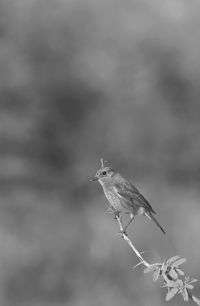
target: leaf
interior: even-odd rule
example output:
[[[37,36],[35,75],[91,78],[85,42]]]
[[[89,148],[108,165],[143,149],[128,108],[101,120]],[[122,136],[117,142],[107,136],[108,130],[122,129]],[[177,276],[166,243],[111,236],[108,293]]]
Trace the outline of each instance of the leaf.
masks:
[[[186,288],[184,288],[181,292],[181,293],[183,297],[184,301],[188,302],[188,293]]]
[[[187,286],[186,287],[191,290],[195,287],[189,283],[185,285]]]
[[[189,281],[189,277],[188,276],[186,277],[185,275],[185,281],[183,282],[188,283]]]
[[[196,279],[191,279],[189,282],[191,283],[199,281]]]
[[[183,271],[179,268],[175,268],[176,272],[180,275],[183,276],[185,274],[184,271]]]
[[[171,263],[175,261],[181,257],[177,255],[175,256],[174,256],[167,260],[167,264],[170,265],[171,265]]]
[[[185,262],[186,262],[186,258],[182,258],[178,260],[171,265],[173,267],[171,268],[177,267]]]
[[[184,287],[183,281],[180,279],[179,279],[174,283],[176,284],[174,284],[176,288],[177,288],[181,291]]]
[[[143,272],[146,274],[147,273],[149,273],[154,271],[162,264],[158,263],[156,263],[149,266],[150,267],[145,268]]]
[[[162,273],[165,274],[168,268],[169,267],[167,263],[164,262],[166,261],[163,261],[161,269]]]
[[[173,280],[169,280],[166,276],[165,281],[165,283],[163,287],[167,287],[170,288],[174,287],[175,283]]]
[[[168,274],[170,274],[168,275],[172,277],[171,278],[175,280],[176,279],[178,278],[178,273],[175,271],[176,270],[171,268]]]
[[[189,277],[185,277],[185,281],[184,284],[185,282],[185,287],[192,290],[194,287],[192,284],[192,283],[197,281],[198,280],[194,279],[189,280]]]
[[[160,274],[160,269],[158,268],[154,271],[153,276],[153,281],[156,282],[157,281]]]
[[[176,294],[178,292],[178,288],[173,288],[167,293],[166,297],[166,301],[168,301],[172,299]]]

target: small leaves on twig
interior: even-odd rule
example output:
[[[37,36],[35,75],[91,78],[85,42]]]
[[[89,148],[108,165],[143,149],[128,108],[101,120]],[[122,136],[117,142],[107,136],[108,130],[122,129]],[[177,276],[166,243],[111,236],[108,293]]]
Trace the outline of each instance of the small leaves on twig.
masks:
[[[156,263],[151,265],[144,270],[144,274],[145,273],[153,272],[153,281],[157,281],[160,275],[164,279],[164,283],[163,287],[167,287],[166,301],[168,301],[172,299],[176,294],[181,294],[183,298],[184,301],[188,301],[189,295],[187,290],[191,290],[195,287],[191,283],[198,281],[195,279],[189,279],[189,277],[185,277],[184,281],[178,277],[184,275],[184,271],[183,271],[178,267],[185,262],[186,262],[186,258],[180,258],[180,256],[173,256],[165,262],[165,260],[162,264],[160,263]]]
[[[197,281],[197,279],[189,279],[189,277],[185,277],[185,284],[188,289],[192,290],[194,287],[194,286],[190,284]]]
[[[162,264],[160,263],[156,263],[154,264],[153,264],[148,267],[144,270],[144,274],[145,273],[153,272],[153,281],[156,282],[161,274],[162,270]]]
[[[147,273],[153,272],[157,270],[159,267],[159,270],[162,266],[162,264],[158,263],[154,263],[156,264],[153,264],[146,268],[145,269],[143,272],[146,274]]]
[[[181,270],[179,266],[186,262],[186,258],[182,258],[177,255],[170,258],[166,261],[165,260],[161,263],[150,264],[143,258],[142,253],[137,250],[129,238],[127,234],[124,230],[122,223],[122,218],[119,213],[115,214],[115,218],[118,222],[120,230],[122,237],[129,245],[139,259],[139,263],[134,266],[134,270],[138,266],[142,264],[145,266],[144,273],[153,273],[153,281],[157,281],[159,277],[162,277],[164,281],[163,287],[167,287],[166,301],[170,301],[176,294],[181,294],[184,301],[188,302],[188,299],[191,298],[196,304],[200,306],[200,300],[191,293],[191,290],[195,287],[191,284],[197,281],[196,279],[191,279],[185,276],[185,278],[181,279],[185,274],[183,270]],[[103,168],[103,159],[101,159],[102,166]]]
[[[166,296],[166,301],[168,301],[175,296],[176,293],[181,294],[184,300],[184,301],[188,302],[189,297],[188,290],[188,289],[191,290],[195,287],[194,286],[190,284],[198,280],[194,279],[191,279],[190,281],[189,277],[185,277],[184,281],[180,279],[178,279],[175,283],[174,281],[173,287],[168,287],[168,292]]]
[[[166,301],[168,301],[172,299],[177,293],[178,292],[178,288],[171,288],[173,289],[169,290],[166,296]]]
[[[171,266],[173,268],[177,268],[177,267],[185,262],[186,262],[186,258],[182,258],[174,262]]]
[[[167,260],[167,264],[169,265],[181,257],[179,255],[175,255],[177,256],[174,256]]]

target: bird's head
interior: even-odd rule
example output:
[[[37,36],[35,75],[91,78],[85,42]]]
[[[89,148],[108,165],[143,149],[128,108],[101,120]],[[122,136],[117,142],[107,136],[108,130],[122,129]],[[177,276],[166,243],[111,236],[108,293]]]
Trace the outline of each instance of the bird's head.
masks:
[[[103,167],[97,171],[95,175],[91,180],[92,181],[99,181],[99,182],[102,186],[103,184],[111,182],[116,173],[114,169],[110,167]]]

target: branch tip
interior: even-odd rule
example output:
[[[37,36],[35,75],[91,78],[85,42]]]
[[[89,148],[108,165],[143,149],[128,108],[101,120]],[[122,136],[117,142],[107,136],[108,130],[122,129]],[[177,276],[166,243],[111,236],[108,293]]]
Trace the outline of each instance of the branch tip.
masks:
[[[105,163],[108,161],[103,159],[103,158],[100,159],[101,163],[101,167],[104,168],[105,164]]]
[[[144,251],[138,251],[129,237],[123,225],[122,220],[122,216],[119,211],[113,211],[115,220],[118,222],[120,233],[121,237],[126,241],[139,260],[139,262],[132,268],[134,269],[141,265],[145,265],[144,273],[153,272],[153,281],[157,281],[159,277],[162,277],[164,281],[164,285],[162,287],[167,287],[166,301],[171,300],[175,295],[180,293],[184,301],[187,302],[189,298],[196,304],[200,306],[200,299],[191,293],[191,291],[194,287],[192,283],[198,281],[195,279],[191,279],[185,276],[185,279],[181,279],[180,276],[184,276],[185,273],[178,267],[186,261],[186,258],[182,258],[177,255],[172,257],[166,261],[166,260],[160,263],[156,263],[152,264],[148,263],[143,257]],[[104,167],[104,161],[102,157],[101,160],[102,167]]]

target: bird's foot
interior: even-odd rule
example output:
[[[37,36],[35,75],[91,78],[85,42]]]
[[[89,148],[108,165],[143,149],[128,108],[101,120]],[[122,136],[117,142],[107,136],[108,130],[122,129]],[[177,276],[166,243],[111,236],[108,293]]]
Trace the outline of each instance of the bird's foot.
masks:
[[[117,234],[116,232],[116,235],[119,235],[123,238],[124,235],[127,236],[127,233],[125,229],[122,229],[124,230],[120,230]]]
[[[113,211],[115,221],[116,220],[120,218],[120,212],[118,211]]]

